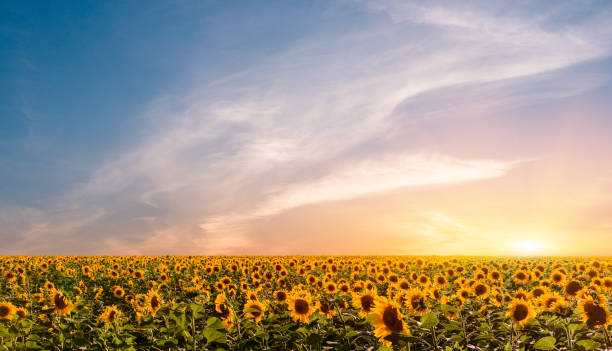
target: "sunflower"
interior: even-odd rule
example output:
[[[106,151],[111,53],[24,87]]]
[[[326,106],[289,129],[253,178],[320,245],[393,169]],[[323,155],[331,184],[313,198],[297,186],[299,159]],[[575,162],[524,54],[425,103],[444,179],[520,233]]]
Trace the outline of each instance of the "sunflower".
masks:
[[[152,315],[155,315],[157,312],[161,307],[161,300],[159,294],[154,290],[150,290],[147,295],[147,308]]]
[[[294,321],[300,321],[304,323],[307,323],[311,314],[313,313],[313,309],[311,305],[311,296],[307,293],[302,294],[294,294],[289,297],[289,301],[288,308],[291,312],[290,314]]]
[[[488,285],[483,283],[476,283],[472,288],[472,290],[475,296],[481,299],[485,299],[489,294],[490,289]]]
[[[16,280],[17,278],[17,277],[14,273],[10,271],[6,271],[5,273],[4,271],[4,276],[7,280],[8,282],[12,282]]]
[[[124,289],[119,286],[115,286],[112,288],[112,292],[113,294],[116,298],[120,298],[124,297],[125,293]]]
[[[448,282],[446,278],[443,274],[439,273],[435,275],[434,280],[435,284],[439,287],[442,288],[446,287]]]
[[[520,284],[527,283],[531,280],[531,273],[528,272],[523,270],[517,270],[513,276],[515,282]]]
[[[316,301],[316,305],[321,314],[325,315],[326,317],[330,317],[336,314],[331,303],[324,299],[320,299]]]
[[[8,302],[3,302],[1,303],[0,304],[0,319],[5,319],[12,320],[13,316],[16,312],[17,310],[15,306],[12,303]]]
[[[612,323],[612,316],[607,308],[606,304],[601,302],[601,300],[605,301],[605,299],[595,299],[590,296],[579,302],[578,306],[579,310],[583,311],[582,318],[583,322],[590,328],[599,327],[605,329]]]
[[[558,270],[556,270],[551,273],[550,278],[553,284],[558,285],[563,285],[563,282],[564,284],[566,278],[564,273]]]
[[[278,290],[273,293],[274,300],[278,303],[283,303],[287,301],[288,297],[288,295],[286,291],[284,290]]]
[[[428,309],[425,297],[426,297],[426,293],[417,288],[414,288],[407,291],[405,301],[405,306],[408,307],[411,312],[416,315],[422,316],[426,314]]]
[[[359,310],[359,315],[365,318],[372,310],[374,306],[377,296],[375,292],[366,290],[358,294],[356,293],[352,295],[352,304],[354,308]]]
[[[522,299],[515,299],[509,304],[507,315],[512,321],[516,329],[522,329],[526,323],[530,321],[535,318],[536,314],[535,310],[530,302]]]
[[[462,288],[458,290],[456,294],[459,299],[464,303],[470,300],[471,291],[465,288]]]
[[[55,285],[51,282],[50,281],[46,281],[43,286],[45,287],[43,288],[49,291],[53,291],[55,289]]]
[[[233,309],[226,304],[226,297],[224,293],[220,293],[215,299],[215,310],[219,313],[222,320],[227,330],[231,329],[234,324],[234,317],[235,315]]]
[[[261,320],[264,315],[265,310],[265,306],[258,301],[256,300],[250,300],[244,305],[243,312],[244,312],[246,317],[252,319],[256,322],[262,321]]]
[[[346,295],[350,294],[351,290],[349,285],[346,283],[341,283],[340,285],[339,283],[338,290],[342,293],[340,294]]]
[[[565,294],[570,297],[575,297],[578,292],[582,289],[582,285],[579,281],[575,280],[571,280],[565,284],[564,289]]]
[[[333,282],[327,282],[325,285],[325,291],[329,294],[333,294],[337,291],[337,287],[335,283]]]
[[[404,320],[405,316],[400,311],[400,307],[396,305],[384,297],[380,297],[375,301],[375,306],[372,312],[369,316],[369,321],[375,329],[374,334],[383,344],[390,346],[391,342],[385,338],[392,334],[402,334],[409,335],[410,333]]]
[[[134,279],[139,280],[145,279],[144,278],[145,275],[143,270],[135,270],[132,275]]]
[[[258,301],[258,292],[255,290],[250,290],[246,292],[246,299],[249,300],[254,301]]]
[[[16,309],[15,314],[21,319],[25,319],[27,315],[27,312],[25,308],[21,308],[21,307]]]
[[[113,306],[106,306],[105,309],[104,313],[98,317],[98,321],[103,321],[106,323],[112,323],[116,320],[118,316],[122,314],[121,311],[119,311],[115,305],[111,305]]]
[[[548,289],[544,287],[540,286],[536,286],[538,287],[534,287],[529,293],[532,298],[532,299],[536,300],[537,299],[548,292]]]
[[[62,292],[55,290],[52,293],[51,298],[53,309],[61,316],[65,315],[70,313],[74,306]]]
[[[539,297],[537,301],[540,309],[546,311],[562,315],[564,315],[568,312],[569,304],[565,298],[555,292],[550,293],[546,293]]]
[[[408,290],[410,288],[410,284],[407,279],[402,279],[395,285],[401,290]]]
[[[417,281],[420,285],[424,287],[428,287],[430,284],[430,278],[427,276],[423,274],[418,277]]]
[[[498,282],[502,280],[502,276],[500,272],[496,270],[492,271],[488,274],[489,281],[490,280],[494,282]]]

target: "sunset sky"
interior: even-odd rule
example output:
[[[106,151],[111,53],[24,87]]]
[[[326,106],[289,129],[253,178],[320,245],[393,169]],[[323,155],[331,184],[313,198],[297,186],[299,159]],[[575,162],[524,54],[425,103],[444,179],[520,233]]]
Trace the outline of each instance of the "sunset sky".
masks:
[[[612,255],[612,1],[459,1],[455,2],[359,1],[308,1],[172,1],[82,2],[1,2],[0,14],[0,254],[449,254],[480,255]]]

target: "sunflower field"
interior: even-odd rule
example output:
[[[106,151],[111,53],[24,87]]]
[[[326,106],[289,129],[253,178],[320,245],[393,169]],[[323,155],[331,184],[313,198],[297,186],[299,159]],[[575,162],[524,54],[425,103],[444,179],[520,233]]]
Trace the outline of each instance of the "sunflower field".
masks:
[[[528,258],[376,256],[367,257],[347,256],[326,257],[300,256],[257,257],[161,256],[48,257],[7,256],[0,258],[0,348],[6,350],[445,350],[611,350],[612,258]]]

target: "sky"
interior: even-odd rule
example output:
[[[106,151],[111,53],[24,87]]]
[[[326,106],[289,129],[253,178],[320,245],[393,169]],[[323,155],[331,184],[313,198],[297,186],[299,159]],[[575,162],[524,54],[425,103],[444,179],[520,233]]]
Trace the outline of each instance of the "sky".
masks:
[[[612,3],[608,1],[335,1],[149,1],[1,2],[0,12],[0,254],[139,255],[172,254],[231,255],[235,254],[562,255],[611,255],[612,244]]]

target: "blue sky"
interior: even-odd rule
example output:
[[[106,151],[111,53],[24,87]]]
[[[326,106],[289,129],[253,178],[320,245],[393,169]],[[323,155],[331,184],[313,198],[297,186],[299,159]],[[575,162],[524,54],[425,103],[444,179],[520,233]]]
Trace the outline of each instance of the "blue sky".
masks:
[[[467,253],[511,254],[495,245],[501,237],[507,248],[531,247],[534,253],[566,254],[604,254],[612,247],[611,199],[605,195],[612,187],[610,98],[612,94],[612,6],[606,1],[568,2],[434,2],[379,1],[231,2],[195,1],[106,3],[94,1],[66,3],[22,2],[0,4],[0,233],[8,242],[0,253],[140,254],[189,253]]]

